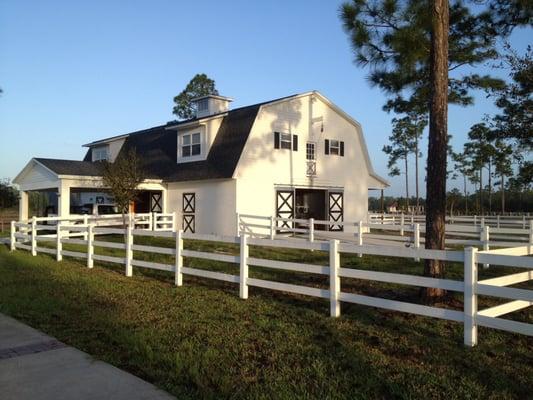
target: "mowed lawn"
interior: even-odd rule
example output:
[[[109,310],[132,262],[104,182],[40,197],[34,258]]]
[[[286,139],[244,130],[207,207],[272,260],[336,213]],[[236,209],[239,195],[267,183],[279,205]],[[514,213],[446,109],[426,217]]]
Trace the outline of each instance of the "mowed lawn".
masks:
[[[58,263],[49,255],[32,256],[26,251],[9,252],[8,248],[0,245],[0,310],[98,358],[131,372],[181,398],[329,398],[370,399],[531,398],[533,394],[533,338],[483,328],[479,328],[479,345],[473,349],[463,347],[463,326],[458,323],[342,303],[341,318],[329,318],[329,301],[251,287],[248,301],[238,298],[238,285],[185,276],[183,288],[173,286],[174,274],[135,268],[133,278],[124,277],[124,266],[95,263],[95,269],[87,270],[84,260],[66,259]],[[418,303],[418,288],[354,280],[342,279],[343,290]],[[423,264],[401,258],[343,256],[341,262],[346,267],[421,274]],[[320,252],[252,248],[250,256],[327,265],[327,254]],[[327,277],[250,267],[250,276],[318,287],[327,287]],[[185,248],[237,255],[238,246],[186,241]],[[185,265],[238,274],[238,266],[199,259],[185,259]],[[173,263],[173,257],[135,252],[135,258]],[[172,240],[136,239],[136,243],[173,247]],[[462,279],[462,265],[449,265],[449,279]],[[456,295],[440,306],[461,309],[462,296]],[[482,277],[513,272],[508,269],[493,268],[482,272]],[[516,319],[533,323],[533,313],[528,310],[516,314]],[[117,255],[121,251],[99,249],[96,253]],[[494,300],[481,298],[482,306],[497,304]],[[71,244],[70,249],[83,249]]]

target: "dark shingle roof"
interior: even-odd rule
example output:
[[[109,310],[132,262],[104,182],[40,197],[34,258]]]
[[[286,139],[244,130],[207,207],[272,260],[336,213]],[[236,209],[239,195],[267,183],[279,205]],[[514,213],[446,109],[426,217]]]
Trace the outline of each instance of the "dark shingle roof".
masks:
[[[197,119],[175,122],[132,133],[127,136],[125,142],[120,151],[119,156],[133,147],[143,160],[143,166],[148,178],[159,179],[172,182],[213,179],[231,178],[234,172],[247,139],[260,107],[266,104],[280,100],[284,98],[269,101],[228,111],[224,117],[210,149],[206,160],[177,164],[177,139],[176,130],[169,130],[168,128],[196,121]],[[58,174],[96,176],[101,175],[101,165],[91,162],[91,149],[88,149],[83,161],[43,159],[36,159]]]
[[[59,175],[66,175],[89,176],[101,176],[101,164],[94,162],[86,161],[64,160],[60,159],[38,158],[34,159],[46,167]]]

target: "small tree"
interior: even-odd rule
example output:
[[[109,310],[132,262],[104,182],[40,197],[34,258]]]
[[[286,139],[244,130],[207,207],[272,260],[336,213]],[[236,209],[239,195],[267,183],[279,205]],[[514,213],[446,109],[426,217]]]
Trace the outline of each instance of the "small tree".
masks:
[[[192,99],[203,96],[210,95],[218,95],[218,92],[215,86],[215,81],[211,79],[205,74],[196,74],[187,85],[183,91],[174,98],[175,105],[172,113],[182,119],[189,119],[195,117],[195,110],[191,102]]]
[[[131,202],[136,199],[138,192],[138,187],[144,180],[144,173],[141,165],[141,161],[134,148],[131,148],[125,152],[121,152],[113,163],[108,162],[104,162],[103,167],[103,182],[104,186],[109,188],[114,198],[116,205],[122,214],[124,227],[126,224],[126,214],[128,213]]]

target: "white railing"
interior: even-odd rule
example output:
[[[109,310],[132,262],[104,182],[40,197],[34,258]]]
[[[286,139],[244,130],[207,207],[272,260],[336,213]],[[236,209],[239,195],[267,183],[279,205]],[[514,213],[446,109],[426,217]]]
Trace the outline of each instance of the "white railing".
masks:
[[[413,222],[417,219],[404,219],[404,215],[400,215],[400,220],[389,223],[381,223],[357,221],[327,221],[311,219],[294,219],[269,216],[260,216],[248,214],[237,214],[238,231],[257,237],[268,237],[273,240],[277,235],[287,236],[287,234],[307,238],[311,242],[315,240],[336,238],[342,241],[356,242],[360,245],[364,244],[363,238],[384,240],[393,243],[403,243],[407,246],[418,248],[425,243],[425,223]],[[445,224],[446,245],[479,246],[484,250],[488,250],[492,247],[505,247],[520,246],[526,244],[533,244],[533,219],[527,228],[496,228],[485,224],[476,226],[471,225],[451,224]],[[351,233],[335,232],[330,230],[331,227],[341,227],[345,230],[349,229]]]
[[[480,251],[471,247],[459,251],[364,245],[349,243],[342,243],[337,240],[310,242],[297,240],[254,238],[244,233],[239,237],[232,237],[175,232],[151,231],[133,228],[133,223],[125,228],[98,227],[92,224],[84,225],[57,225],[55,238],[37,235],[41,229],[50,229],[32,221],[31,223],[13,222],[11,226],[11,250],[20,249],[29,250],[34,256],[40,252],[54,254],[59,262],[64,256],[86,259],[88,268],[92,268],[95,261],[121,264],[125,266],[125,275],[132,276],[134,267],[154,269],[173,273],[176,286],[183,286],[183,276],[187,275],[224,281],[239,284],[239,296],[244,299],[248,298],[249,286],[321,298],[329,300],[331,317],[340,316],[342,303],[353,303],[458,322],[464,324],[464,344],[473,347],[477,342],[477,326],[483,326],[533,336],[533,324],[500,318],[501,316],[533,305],[533,290],[511,288],[507,286],[533,280],[533,245],[528,245],[514,248]],[[437,288],[464,294],[463,311],[429,306],[347,292],[342,289],[342,278],[348,278],[430,288]],[[363,255],[438,260],[464,264],[464,277],[462,281],[403,274],[356,269],[343,267],[340,257],[342,253]],[[250,257],[249,246],[259,246],[271,248],[286,248],[329,252],[328,262],[323,265],[281,261]],[[321,288],[291,284],[249,277],[249,267],[257,267],[328,276],[329,288]],[[239,256],[184,249],[184,239],[239,244]],[[183,258],[197,258],[239,264],[239,275],[187,267]],[[522,268],[526,271],[478,281],[478,264],[493,264],[502,266]],[[173,247],[148,246],[136,243],[135,237],[148,236],[173,239]],[[134,252],[162,254],[173,256],[173,263],[168,263],[142,260],[134,258]],[[511,300],[479,311],[477,299],[479,295]],[[96,234],[112,234],[125,235],[124,243],[120,243],[95,239]],[[95,254],[94,247],[124,250],[123,256]],[[63,249],[63,244],[72,244],[84,246],[84,251],[72,251]],[[41,241],[56,241],[56,248],[41,247],[37,244]],[[71,232],[79,232],[83,239],[71,239]]]
[[[518,228],[527,229],[530,223],[533,219],[533,216],[528,213],[519,215],[481,215],[459,216],[449,215],[445,217],[448,224],[455,224],[479,226],[488,225],[497,228]],[[410,221],[411,224],[415,222],[425,224],[425,215],[407,214],[402,213],[390,214],[369,213],[368,218],[368,222],[379,224],[403,224],[403,221]]]

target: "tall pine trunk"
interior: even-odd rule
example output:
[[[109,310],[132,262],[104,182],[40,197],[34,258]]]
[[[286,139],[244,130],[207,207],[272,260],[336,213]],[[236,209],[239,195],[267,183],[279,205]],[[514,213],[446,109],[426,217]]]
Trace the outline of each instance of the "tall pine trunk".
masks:
[[[489,210],[489,214],[492,213],[492,163],[490,159],[489,158],[488,167],[488,190]]]
[[[430,85],[431,89],[430,108],[429,139],[427,163],[426,226],[425,249],[445,249],[445,234],[447,155],[447,122],[448,100],[448,42],[449,20],[449,7],[448,0],[434,0],[431,4],[432,24],[430,58]],[[424,275],[432,277],[443,277],[445,270],[445,265],[442,261],[434,260],[425,260]],[[444,290],[435,288],[422,288],[422,297],[427,302],[433,302],[445,295]]]
[[[416,200],[416,209],[415,213],[418,214],[419,210],[419,177],[418,156],[419,152],[418,147],[418,138],[419,137],[415,138],[415,170]]]
[[[481,167],[479,173],[480,174],[479,177],[480,178],[479,183],[479,192],[480,210],[480,214],[483,215],[484,215],[483,194],[483,188],[482,184],[483,180],[483,175],[482,170],[483,172],[483,167]]]
[[[467,185],[467,181],[466,176],[467,175],[463,174],[464,183],[464,187],[465,205],[465,215],[468,215],[468,202]]]
[[[406,194],[406,212],[408,212],[409,208],[409,188],[408,169],[408,153],[406,152],[404,157],[405,165],[405,174]]]
[[[502,173],[501,178],[501,213],[503,214],[505,211],[505,183],[504,181],[505,177]]]

